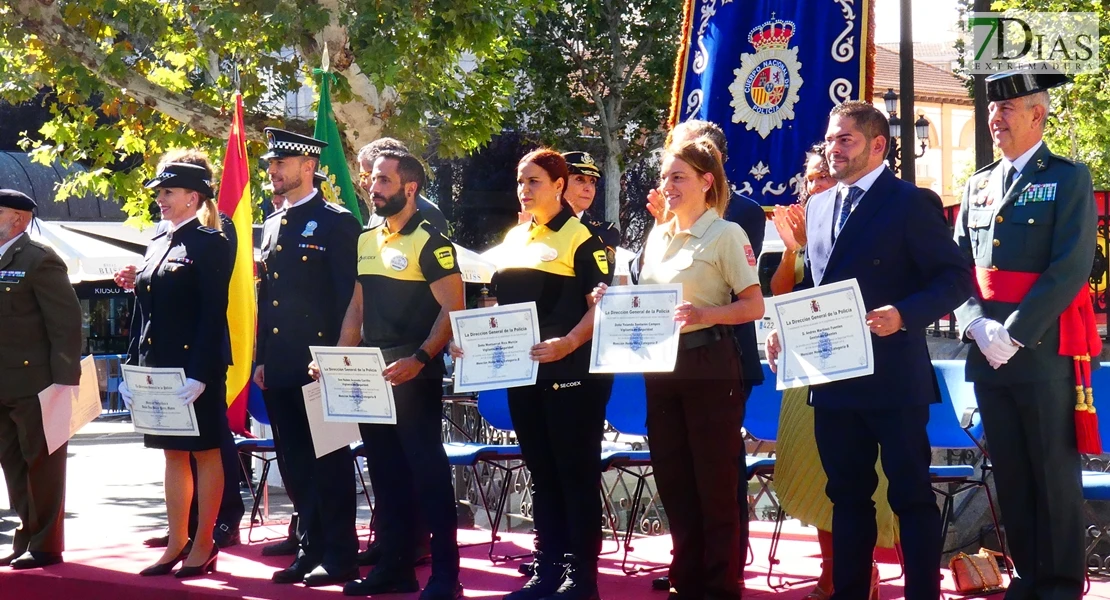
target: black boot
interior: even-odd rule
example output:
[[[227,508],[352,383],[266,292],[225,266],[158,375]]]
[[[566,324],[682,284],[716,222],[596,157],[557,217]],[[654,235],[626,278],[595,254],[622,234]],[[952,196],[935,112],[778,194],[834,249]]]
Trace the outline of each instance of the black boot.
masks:
[[[562,563],[551,561],[542,551],[535,551],[534,556],[534,573],[527,583],[519,590],[504,596],[502,600],[540,600],[556,592],[562,583],[566,567]]]
[[[549,596],[544,600],[600,600],[597,584],[597,572],[598,566],[597,559],[589,560],[583,560],[572,554],[565,555],[566,569],[562,583],[554,593]]]

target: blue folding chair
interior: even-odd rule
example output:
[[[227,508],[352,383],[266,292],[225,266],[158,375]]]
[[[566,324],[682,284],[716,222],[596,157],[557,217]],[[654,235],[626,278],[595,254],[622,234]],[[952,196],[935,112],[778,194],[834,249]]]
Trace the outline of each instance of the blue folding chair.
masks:
[[[1103,459],[1091,456],[1087,460],[1087,469],[1082,474],[1082,486],[1084,501],[1084,512],[1088,520],[1085,560],[1088,570],[1100,571],[1110,568],[1110,556],[1105,557],[1095,554],[1098,545],[1110,535],[1110,524],[1106,524],[1089,503],[1110,501],[1110,472],[1104,472],[1106,466],[1097,464]],[[1099,369],[1092,372],[1092,387],[1095,392],[1096,400],[1104,400],[1110,392],[1110,363],[1102,362]],[[1110,419],[1102,418],[1107,405],[1103,404],[1096,414],[1099,418],[1099,433],[1104,447],[1110,447]],[[1091,469],[1100,465],[1103,470]]]
[[[983,437],[983,427],[978,415],[973,385],[965,380],[965,360],[934,360],[933,365],[941,398],[940,403],[930,405],[930,417],[927,427],[927,433],[932,449],[954,449],[978,451],[982,456],[981,473],[977,478],[974,465],[931,465],[930,477],[934,492],[942,496],[942,539],[946,541],[949,525],[956,515],[955,498],[979,487],[985,492],[998,543],[1003,555],[1005,569],[1010,572],[1010,564],[995,502],[986,478],[990,469],[989,456],[980,441]]]
[[[252,534],[256,521],[261,525],[262,519],[261,500],[265,492],[271,465],[277,458],[274,438],[245,438],[236,440],[236,446],[239,457],[241,469],[250,489],[253,501],[248,532],[248,543],[253,543]],[[258,423],[269,426],[270,422],[260,389],[252,382],[249,387],[247,411]],[[257,485],[253,483],[248,468],[248,462],[251,458],[262,461],[262,468]]]
[[[491,537],[488,554],[492,563],[528,555],[494,557],[495,544],[502,539],[499,535],[500,521],[504,515],[511,488],[510,482],[515,473],[523,468],[523,458],[518,444],[491,444],[469,441],[465,442],[447,442],[443,444],[450,465],[469,468],[473,477],[473,484],[482,501],[483,508],[491,525]],[[494,428],[504,431],[512,431],[513,427],[508,407],[508,395],[505,389],[483,391],[478,394],[477,409],[482,418]],[[503,485],[496,498],[493,511],[490,510],[489,496],[484,488],[477,468],[480,463],[502,474]],[[490,477],[488,485],[493,488],[497,477]]]

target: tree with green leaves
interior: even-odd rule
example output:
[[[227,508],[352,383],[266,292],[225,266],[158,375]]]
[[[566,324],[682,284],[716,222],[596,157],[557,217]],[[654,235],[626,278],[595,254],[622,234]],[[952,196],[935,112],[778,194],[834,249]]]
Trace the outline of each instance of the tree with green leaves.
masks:
[[[0,99],[15,104],[35,98],[46,88],[51,119],[37,133],[38,141],[29,144],[38,161],[80,161],[89,170],[62,185],[58,198],[89,192],[105,195],[113,189],[129,214],[144,215],[148,197],[139,186],[160,154],[174,145],[205,148],[219,158],[229,128],[231,97],[236,90],[243,91],[249,139],[258,144],[263,126],[274,125],[311,132],[310,125],[286,122],[286,93],[299,89],[328,47],[335,80],[333,107],[350,159],[359,146],[388,132],[421,146],[431,144],[441,156],[458,156],[476,149],[499,130],[523,53],[513,44],[521,25],[528,23],[541,0],[8,0],[0,5]],[[139,168],[117,169],[124,158]]]
[[[598,139],[593,148],[559,148],[595,150],[602,159],[605,187],[603,194],[606,220],[619,223],[622,170],[663,142],[682,20],[682,3],[671,0],[562,0],[552,9],[541,14],[520,42],[526,55],[523,79],[514,106],[518,128],[537,133],[546,142],[558,146],[578,137]]]

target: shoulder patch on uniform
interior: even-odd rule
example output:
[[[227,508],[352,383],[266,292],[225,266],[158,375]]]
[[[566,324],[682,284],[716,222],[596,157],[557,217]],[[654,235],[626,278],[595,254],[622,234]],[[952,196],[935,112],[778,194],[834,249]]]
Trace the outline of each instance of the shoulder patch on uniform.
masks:
[[[450,270],[455,268],[454,246],[448,245],[436,249],[433,253],[439,265],[446,270]]]
[[[219,230],[205,226],[201,226],[196,229],[204,233],[211,234],[219,234],[220,232]]]
[[[350,213],[350,211],[345,208],[333,203],[325,202],[324,207],[328,210],[340,214]]]
[[[609,264],[605,250],[598,250],[593,253],[593,257],[598,266],[599,269],[603,275],[609,275]]]

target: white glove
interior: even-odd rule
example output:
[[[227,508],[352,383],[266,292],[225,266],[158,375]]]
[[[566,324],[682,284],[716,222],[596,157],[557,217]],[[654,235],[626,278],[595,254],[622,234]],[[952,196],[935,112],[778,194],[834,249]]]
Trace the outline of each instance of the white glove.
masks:
[[[981,317],[971,323],[966,332],[975,342],[993,368],[997,369],[1011,358],[1018,348],[1013,345],[1007,331],[1002,324],[992,319]]]
[[[124,380],[121,379],[117,389],[120,396],[123,401],[125,406],[130,410],[131,406],[132,398],[132,394],[129,389]]]
[[[183,406],[191,405],[202,394],[207,385],[190,377],[183,386],[174,393],[181,402]]]

